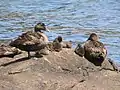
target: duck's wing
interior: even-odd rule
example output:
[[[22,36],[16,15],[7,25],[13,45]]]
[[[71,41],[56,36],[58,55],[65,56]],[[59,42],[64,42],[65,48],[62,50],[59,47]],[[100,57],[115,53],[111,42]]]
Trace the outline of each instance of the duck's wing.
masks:
[[[95,41],[86,41],[84,46],[85,50],[85,51],[92,52],[102,52],[102,50],[104,47],[104,46],[101,42]]]
[[[103,43],[98,41],[87,41],[84,47],[86,55],[88,55],[85,57],[89,57],[90,55],[90,57],[99,58],[100,57],[105,58],[107,54],[107,52],[106,48],[105,48]]]
[[[33,32],[29,31],[29,32],[24,33],[16,39],[13,41],[11,41],[10,45],[16,47],[23,45],[25,46],[28,45],[32,45],[39,44],[44,42],[44,37],[42,35],[35,32]]]
[[[28,36],[30,36],[31,32],[28,32],[24,33],[17,38],[15,40],[11,41],[9,45],[12,46],[16,47],[17,46],[22,45],[26,42],[30,41],[32,39]]]

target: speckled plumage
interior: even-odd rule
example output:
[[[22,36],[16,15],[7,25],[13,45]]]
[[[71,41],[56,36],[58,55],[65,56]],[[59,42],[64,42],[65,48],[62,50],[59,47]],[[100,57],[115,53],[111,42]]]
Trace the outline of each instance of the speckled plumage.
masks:
[[[98,36],[94,33],[92,33],[88,39],[84,44],[80,45],[77,46],[75,50],[75,53],[81,56],[86,58],[87,59],[91,62],[98,66],[100,66],[106,57],[107,53],[107,51],[103,43],[99,41],[98,40]]]
[[[30,51],[37,51],[42,49],[45,48],[48,41],[48,39],[46,35],[42,32],[41,31],[41,30],[45,30],[46,31],[45,25],[42,23],[37,23],[39,24],[35,25],[34,31],[29,31],[25,33],[24,33],[16,39],[13,41],[11,41],[10,45],[14,47],[16,47],[20,49],[28,52],[28,56],[30,59]]]

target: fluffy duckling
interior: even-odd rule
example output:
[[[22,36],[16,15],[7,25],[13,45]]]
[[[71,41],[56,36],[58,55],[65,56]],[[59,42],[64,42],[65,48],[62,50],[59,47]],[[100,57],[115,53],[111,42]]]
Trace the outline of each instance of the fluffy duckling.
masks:
[[[64,39],[60,36],[59,36],[56,38],[55,39],[53,42],[53,50],[58,51],[58,52],[62,50],[62,46],[61,43],[63,40]]]
[[[62,48],[72,48],[72,42],[70,41],[63,41],[63,38],[60,36],[59,36],[52,42],[59,42],[61,44]]]
[[[25,33],[24,33],[16,39],[13,41],[11,41],[10,46],[12,46],[28,52],[28,57],[29,59],[31,55],[30,54],[31,51],[38,51],[45,48],[47,43],[48,43],[48,38],[41,30],[47,31],[45,24],[40,22],[40,24],[39,22],[36,26],[35,24],[34,31],[29,31]]]
[[[54,38],[56,39],[52,42],[48,43],[48,47],[50,51],[57,51],[58,52],[62,50],[62,48],[71,48],[72,46],[72,42],[64,41],[63,42],[63,38],[60,36],[56,37],[58,38]]]
[[[84,57],[89,60],[89,61],[93,63],[97,66],[101,66],[102,63],[106,57],[107,53],[107,51],[103,43],[99,41],[98,42],[99,38],[97,35],[98,34],[92,33],[88,39],[85,43],[81,45],[79,43],[75,50],[75,53],[83,57]]]
[[[21,52],[22,51],[14,47],[8,46],[10,45],[1,44],[0,47],[0,57],[11,57],[12,58],[16,55],[20,54]]]

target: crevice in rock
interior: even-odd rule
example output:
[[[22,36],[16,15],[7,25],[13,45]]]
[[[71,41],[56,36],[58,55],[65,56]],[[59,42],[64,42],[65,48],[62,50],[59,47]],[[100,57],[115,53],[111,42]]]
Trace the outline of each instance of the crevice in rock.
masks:
[[[81,80],[77,83],[73,84],[70,88],[73,88],[80,83],[82,83],[86,80],[84,79],[82,80]]]
[[[63,71],[65,71],[72,72],[72,71],[66,68],[61,67]]]

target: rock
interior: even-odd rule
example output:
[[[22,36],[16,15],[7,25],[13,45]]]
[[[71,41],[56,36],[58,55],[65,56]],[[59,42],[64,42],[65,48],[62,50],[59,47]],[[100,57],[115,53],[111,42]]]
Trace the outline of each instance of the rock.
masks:
[[[114,71],[120,72],[120,68],[114,61],[109,58],[108,59],[108,60],[113,67]]]
[[[107,70],[104,68],[109,68],[113,69],[113,68],[110,63],[106,60],[103,61],[106,61],[102,64],[101,68],[100,66],[96,66],[92,63],[82,57],[81,57],[74,53],[74,50],[72,49],[63,48],[60,52],[50,52],[49,55],[46,55],[40,58],[37,58],[33,57],[29,59],[25,57],[26,52],[23,53],[18,56],[18,54],[14,59],[10,58],[4,62],[3,61],[7,58],[1,58],[0,63],[0,90],[80,90],[78,89],[89,90],[113,90],[113,87],[115,90],[119,90],[120,86],[116,86],[114,85],[117,84],[119,85],[120,81],[119,82],[120,75],[115,72]],[[101,83],[104,82],[104,84]],[[102,87],[103,89],[100,88]],[[109,88],[108,86],[109,84]]]
[[[22,51],[17,48],[9,46],[10,45],[1,44],[0,47],[0,58],[3,57],[9,57],[13,58],[14,56],[22,53]]]

